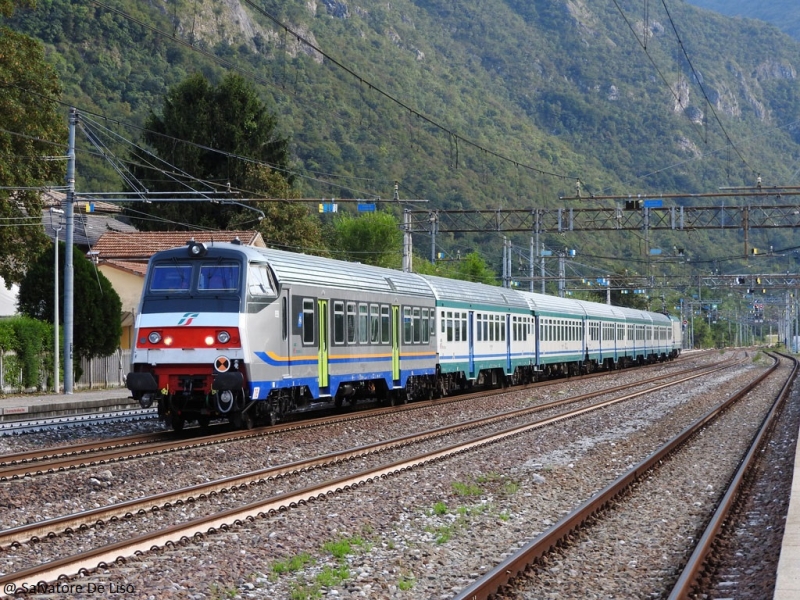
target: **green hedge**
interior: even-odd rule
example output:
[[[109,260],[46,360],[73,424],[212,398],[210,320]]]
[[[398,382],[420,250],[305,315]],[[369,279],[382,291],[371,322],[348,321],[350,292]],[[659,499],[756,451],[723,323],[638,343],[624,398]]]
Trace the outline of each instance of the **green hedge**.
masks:
[[[18,373],[21,369],[22,377],[21,386],[25,389],[35,388],[41,390],[43,386],[41,374],[44,368],[52,372],[53,362],[53,324],[21,316],[0,320],[0,351],[4,354],[14,351],[15,357],[8,356],[4,361],[4,375],[10,374],[15,382]]]

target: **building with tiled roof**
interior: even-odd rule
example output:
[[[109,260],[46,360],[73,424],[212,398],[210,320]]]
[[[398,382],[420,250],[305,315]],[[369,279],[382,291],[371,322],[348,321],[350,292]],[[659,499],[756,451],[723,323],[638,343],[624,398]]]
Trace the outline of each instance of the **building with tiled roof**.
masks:
[[[120,298],[122,305],[122,320],[123,336],[120,344],[122,348],[130,348],[133,338],[136,313],[142,290],[148,261],[153,254],[159,251],[186,245],[190,239],[210,245],[216,242],[231,242],[237,239],[243,244],[260,247],[266,246],[260,233],[253,231],[203,231],[199,232],[106,232],[96,241],[88,255],[110,282]]]
[[[101,236],[108,232],[131,233],[138,232],[135,227],[124,221],[120,220],[123,209],[117,204],[105,202],[75,202],[73,206],[74,221],[73,240],[74,245],[86,251],[91,250]],[[42,193],[43,209],[41,220],[46,235],[52,239],[58,231],[59,241],[66,241],[65,219],[63,215],[51,213],[49,209],[54,208],[62,210],[65,196],[62,192],[49,191]]]

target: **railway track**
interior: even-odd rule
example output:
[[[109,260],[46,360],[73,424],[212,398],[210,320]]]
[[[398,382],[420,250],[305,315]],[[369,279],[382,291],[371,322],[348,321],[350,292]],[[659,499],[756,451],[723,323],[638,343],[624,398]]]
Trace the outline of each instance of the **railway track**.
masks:
[[[528,578],[542,566],[553,563],[547,559],[553,552],[569,549],[585,539],[580,533],[589,531],[610,512],[618,512],[632,494],[632,490],[644,480],[654,477],[659,467],[681,452],[682,448],[713,425],[721,416],[771,375],[778,368],[778,359],[770,370],[707,413],[602,490],[585,501],[549,529],[519,548],[511,551],[502,561],[456,595],[456,600],[478,600],[492,597],[507,598],[533,598],[537,593],[526,588]],[[715,541],[746,475],[772,427],[798,369],[797,361],[791,358],[793,365],[767,416],[760,426],[742,460],[741,466],[731,478],[729,487],[724,493],[717,509],[711,517],[694,550],[669,597],[673,600],[694,597],[703,592],[703,580],[708,558],[712,555]]]
[[[195,519],[128,540],[93,549],[88,552],[51,561],[46,564],[8,574],[0,579],[1,584],[19,588],[41,580],[50,581],[64,574],[70,575],[115,561],[121,556],[128,556],[160,546],[168,545],[264,515],[268,515],[323,498],[379,478],[385,478],[422,465],[438,461],[549,425],[569,419],[671,386],[678,385],[733,365],[729,363],[704,370],[692,369],[691,375],[679,377],[675,373],[668,375],[674,381],[663,383],[664,376],[650,379],[646,388],[529,422],[517,424],[428,452],[381,464],[367,470],[344,475],[293,491],[276,494],[268,498]],[[110,507],[103,513],[95,511],[69,517],[71,521],[60,520],[32,525],[3,533],[4,545],[20,546],[26,538],[44,542],[46,537],[58,537],[58,530],[88,528],[87,523],[109,523],[114,519],[130,517],[136,512],[144,511],[156,502],[161,507],[176,503],[189,502],[194,498],[244,486],[251,486],[274,479],[399,448],[410,447],[432,438],[439,438],[516,419],[523,419],[538,412],[547,411],[594,397],[622,391],[626,388],[643,387],[643,381],[633,384],[562,400],[408,436],[380,444],[375,444],[280,467],[174,492],[169,496],[142,499],[139,504]]]
[[[49,429],[71,427],[86,426],[147,419],[157,419],[157,409],[150,409],[134,409],[88,414],[63,416],[0,422],[0,436],[11,436],[43,431]]]
[[[5,481],[103,465],[118,462],[238,441],[276,435],[286,432],[363,420],[398,412],[417,411],[453,403],[467,402],[490,395],[507,393],[509,389],[486,390],[435,400],[424,401],[390,408],[373,408],[339,415],[292,422],[249,430],[233,431],[226,430],[216,434],[177,438],[173,432],[148,433],[63,447],[54,447],[0,456],[0,482]],[[537,389],[562,384],[565,380],[555,380],[516,387],[512,391]],[[642,384],[660,381],[694,371],[696,367],[673,373],[668,373],[644,380]],[[596,373],[581,378],[605,377],[608,373]]]

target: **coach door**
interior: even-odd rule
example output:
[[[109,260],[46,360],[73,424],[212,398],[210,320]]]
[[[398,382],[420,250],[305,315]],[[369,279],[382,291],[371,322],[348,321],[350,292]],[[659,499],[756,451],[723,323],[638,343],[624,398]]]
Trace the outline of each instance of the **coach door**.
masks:
[[[511,351],[511,328],[510,330],[511,315],[506,313],[505,318],[506,358],[506,374],[510,374],[512,370]]]
[[[328,337],[328,301],[319,299],[318,302],[319,328],[318,366],[319,388],[327,388],[329,385],[329,379],[328,366],[329,354],[328,345],[329,341]]]
[[[400,307],[397,305],[392,305],[392,331],[391,335],[392,343],[392,379],[399,384],[400,376],[400,355],[399,348],[400,326]]]
[[[469,377],[470,379],[475,378],[474,349],[474,311],[469,311],[468,324],[468,345]]]

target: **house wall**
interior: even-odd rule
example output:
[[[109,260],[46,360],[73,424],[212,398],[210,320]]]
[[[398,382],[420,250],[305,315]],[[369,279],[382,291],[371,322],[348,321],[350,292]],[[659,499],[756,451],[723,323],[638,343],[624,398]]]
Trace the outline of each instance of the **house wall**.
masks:
[[[142,276],[125,271],[107,265],[99,264],[99,270],[109,281],[120,298],[122,306],[122,336],[119,344],[122,349],[132,349],[135,321],[144,281]]]

